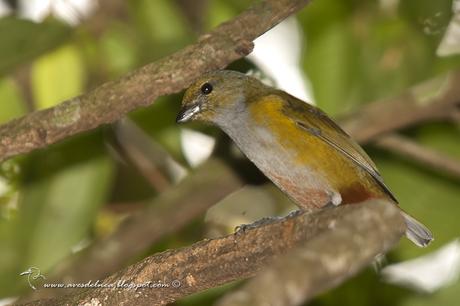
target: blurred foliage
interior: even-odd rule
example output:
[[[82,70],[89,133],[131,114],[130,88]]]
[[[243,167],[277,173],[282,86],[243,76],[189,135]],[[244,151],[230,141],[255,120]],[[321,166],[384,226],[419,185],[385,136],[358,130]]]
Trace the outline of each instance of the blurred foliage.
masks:
[[[0,19],[0,34],[2,47],[0,49],[0,76],[10,71],[16,65],[26,62],[39,55],[59,45],[63,40],[67,39],[71,32],[71,28],[55,20],[51,19],[45,21],[41,23],[35,23],[25,20],[12,17],[5,17]]]
[[[0,115],[0,123],[3,123],[21,115],[25,113],[26,107],[22,98],[20,91],[18,87],[12,79],[8,78],[0,79],[0,88],[1,108]]]
[[[75,46],[65,46],[48,53],[37,59],[32,65],[31,80],[32,89],[37,109],[48,108],[62,101],[77,95],[82,92],[85,80],[83,66],[78,50]]]
[[[70,139],[42,150],[4,162],[0,168],[0,298],[17,295],[28,289],[26,281],[18,274],[31,266],[38,266],[45,275],[62,259],[92,240],[113,230],[121,217],[139,208],[138,202],[157,193],[139,173],[120,161],[111,146],[110,128],[102,128]],[[460,56],[439,58],[435,52],[451,17],[452,0],[406,0],[402,1],[322,0],[313,2],[297,16],[305,35],[305,43],[302,55],[302,67],[312,82],[315,97],[320,107],[333,115],[347,113],[366,103],[394,96],[410,86],[460,66]],[[130,0],[121,13],[105,19],[102,31],[94,31],[90,21],[73,29],[50,17],[38,24],[11,16],[0,18],[0,124],[27,112],[27,102],[31,99],[36,109],[49,107],[171,53],[194,41],[197,36],[175,1],[161,0]],[[459,213],[460,181],[369,146],[368,151],[376,162],[388,186],[393,190],[405,209],[430,227],[437,238],[429,249],[418,249],[405,240],[388,256],[391,263],[428,253],[459,236],[460,226],[456,220]],[[460,300],[460,282],[431,295],[423,295],[382,283],[373,271],[367,270],[336,289],[317,298],[312,305],[457,305]],[[180,129],[173,123],[182,95],[171,95],[160,99],[153,106],[133,112],[131,118],[174,157],[183,162],[180,144]],[[460,159],[460,128],[452,124],[431,123],[404,131],[412,139]],[[234,16],[248,6],[247,0],[212,0],[203,12],[204,31]],[[170,247],[178,247],[203,238],[203,220],[199,220],[184,230],[154,246],[143,256]],[[231,284],[189,297],[178,305],[208,305],[236,284]],[[18,76],[17,71],[25,68],[31,73],[28,82]],[[240,61],[231,67],[249,67],[249,62]],[[206,132],[219,137],[214,129],[204,128]]]
[[[447,71],[460,63],[458,58],[438,58],[435,53],[451,15],[451,1],[400,1],[398,8],[383,10],[383,1],[343,1],[338,4],[333,1],[326,0],[312,3],[308,9],[301,12],[300,18],[307,36],[307,51],[304,58],[304,67],[313,84],[316,99],[322,108],[331,114],[335,114],[349,111],[361,103],[369,102],[393,96],[410,86],[427,79],[443,71]],[[437,22],[429,25],[429,31],[425,22],[434,18],[439,14],[444,17]]]

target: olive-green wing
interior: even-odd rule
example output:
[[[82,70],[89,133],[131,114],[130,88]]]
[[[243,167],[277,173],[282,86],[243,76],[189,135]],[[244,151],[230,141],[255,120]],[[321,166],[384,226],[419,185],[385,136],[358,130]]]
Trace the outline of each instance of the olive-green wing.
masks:
[[[386,185],[384,183],[374,163],[362,148],[344,131],[331,119],[322,111],[316,107],[306,103],[298,99],[283,92],[278,93],[283,98],[285,107],[284,112],[288,117],[292,118],[299,127],[312,135],[316,136],[352,161],[371,175],[371,176],[381,187],[396,203],[398,202]]]

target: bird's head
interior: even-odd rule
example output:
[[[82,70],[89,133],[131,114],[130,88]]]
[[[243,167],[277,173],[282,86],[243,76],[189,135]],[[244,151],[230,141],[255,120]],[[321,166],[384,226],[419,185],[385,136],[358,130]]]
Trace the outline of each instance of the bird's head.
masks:
[[[224,70],[219,70],[204,75],[194,82],[185,92],[182,103],[182,108],[177,117],[176,121],[180,123],[195,120],[210,123],[219,124],[227,120],[232,120],[232,117],[245,110],[245,106],[248,100],[267,87],[259,81],[240,72]]]

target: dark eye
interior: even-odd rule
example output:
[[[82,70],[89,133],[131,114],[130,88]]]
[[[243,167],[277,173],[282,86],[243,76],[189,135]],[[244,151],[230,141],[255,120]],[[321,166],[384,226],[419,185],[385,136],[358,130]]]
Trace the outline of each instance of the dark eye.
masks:
[[[213,87],[210,83],[207,83],[203,84],[201,88],[201,92],[205,95],[207,95],[211,93],[213,89]]]

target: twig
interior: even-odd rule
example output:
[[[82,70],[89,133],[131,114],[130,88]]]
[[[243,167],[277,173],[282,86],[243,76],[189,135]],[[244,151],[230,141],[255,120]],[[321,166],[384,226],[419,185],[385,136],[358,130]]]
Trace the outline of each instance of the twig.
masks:
[[[20,87],[24,100],[24,105],[27,112],[31,112],[36,109],[35,100],[32,92],[31,81],[31,68],[29,64],[23,64],[16,69],[14,76],[16,80],[16,84]]]
[[[119,288],[102,288],[90,289],[74,295],[65,296],[59,299],[34,301],[31,305],[112,305],[164,305],[187,295],[220,285],[228,282],[253,276],[276,257],[301,244],[302,248],[291,255],[301,259],[291,266],[286,258],[274,265],[271,271],[277,271],[293,281],[280,286],[294,285],[286,292],[293,292],[294,296],[287,296],[277,291],[283,301],[296,302],[307,299],[327,288],[335,286],[364,266],[370,263],[375,255],[385,252],[399,240],[405,229],[404,222],[397,208],[391,203],[379,200],[375,200],[352,205],[323,210],[310,214],[298,215],[221,238],[213,240],[204,240],[186,248],[167,251],[147,258],[103,280],[103,284],[116,284],[122,280],[127,284],[139,285],[159,282],[170,285],[164,288],[146,288],[135,291]],[[264,284],[274,288],[279,286],[280,279],[271,284],[267,284],[273,272],[269,271],[260,276]],[[258,298],[265,294],[272,296],[270,292],[261,289],[247,305],[256,305],[251,301],[263,301]],[[301,269],[310,273],[296,273],[300,267],[296,264],[301,264]],[[289,272],[283,274],[284,264]],[[236,300],[241,301],[240,295]],[[230,303],[225,305],[238,305]]]
[[[128,118],[124,118],[116,122],[113,126],[115,141],[112,146],[115,152],[122,156],[123,160],[127,160],[150,184],[158,192],[162,192],[171,186],[171,182],[177,182],[178,178],[171,172],[182,170],[185,176],[186,170],[181,167],[155,140],[150,137],[134,123]]]
[[[211,206],[233,191],[241,187],[241,180],[223,162],[211,159],[182,181],[174,188],[166,191],[153,200],[148,209],[142,211],[128,219],[120,225],[116,232],[107,239],[94,243],[91,247],[80,254],[63,263],[55,270],[53,275],[47,277],[48,281],[57,283],[68,282],[85,282],[102,278],[125,265],[127,261],[145,250],[158,240],[182,227],[192,220],[201,215]],[[34,290],[32,295],[24,298],[23,300],[35,299],[68,293],[71,289],[66,292],[62,289]]]
[[[214,30],[200,38],[198,42],[183,49],[163,59],[145,66],[118,80],[106,83],[87,93],[64,102],[52,108],[32,113],[0,126],[0,161],[12,156],[41,148],[73,135],[119,119],[128,112],[140,107],[149,105],[160,96],[175,93],[185,88],[195,79],[207,71],[222,68],[234,61],[250,53],[253,47],[252,41],[288,16],[302,8],[310,0],[266,0],[257,3],[233,19],[221,25]]]
[[[363,143],[371,140],[380,135],[416,124],[421,122],[438,120],[451,119],[453,112],[457,111],[460,104],[460,71],[455,71],[448,74],[425,82],[405,92],[401,95],[385,101],[367,104],[358,111],[340,120],[340,125],[357,141]],[[434,96],[431,91],[435,91]]]
[[[389,150],[403,156],[416,161],[421,164],[432,168],[457,178],[460,178],[460,161],[445,155],[433,149],[428,148],[413,141],[406,137],[395,134],[391,134],[378,137],[375,143],[378,147]]]

